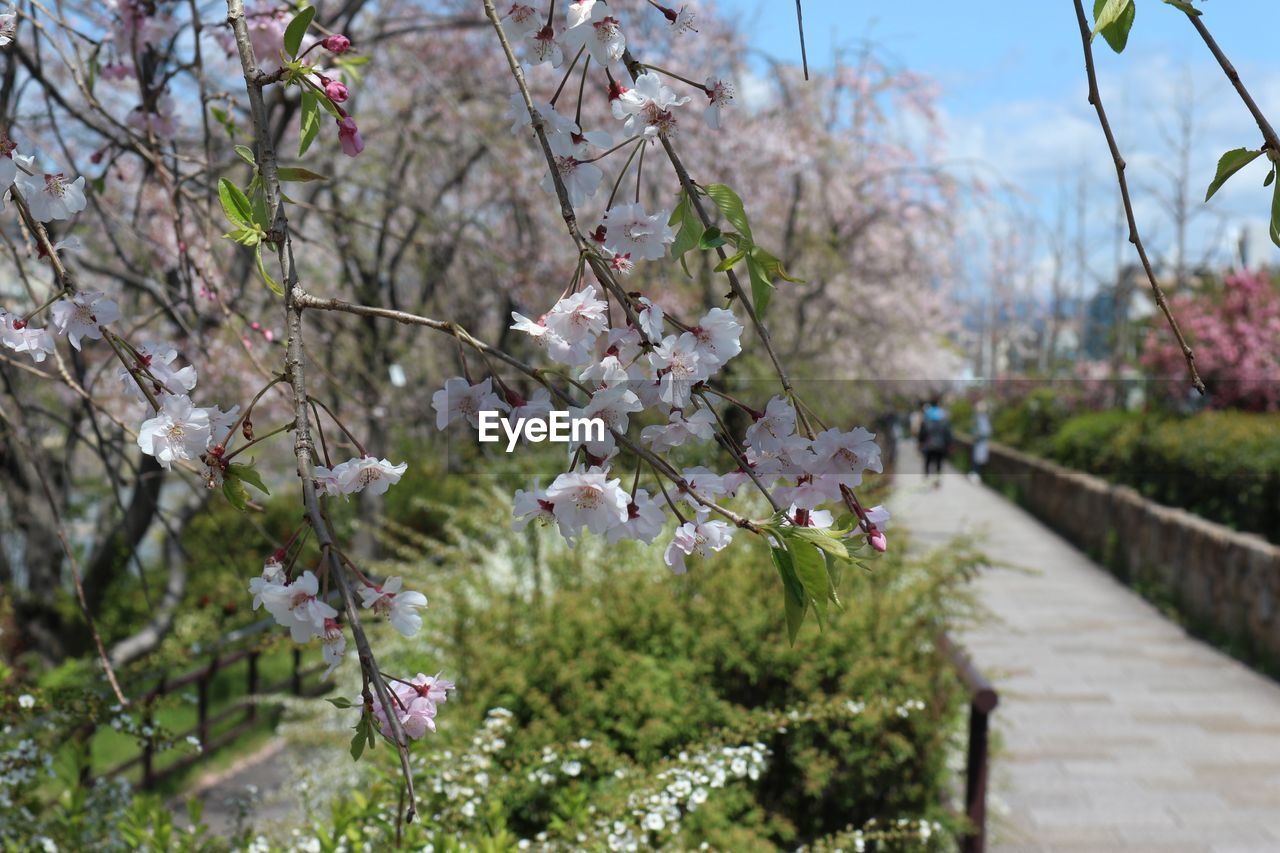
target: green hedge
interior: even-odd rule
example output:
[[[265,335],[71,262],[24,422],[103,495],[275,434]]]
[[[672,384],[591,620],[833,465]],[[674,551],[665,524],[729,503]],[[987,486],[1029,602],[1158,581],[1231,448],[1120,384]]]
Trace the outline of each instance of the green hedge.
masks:
[[[1186,417],[1113,411],[1081,415],[1068,419],[1049,440],[1029,447],[1064,465],[1131,486],[1158,503],[1184,508],[1205,518],[1280,542],[1280,415],[1233,412],[1205,412]]]

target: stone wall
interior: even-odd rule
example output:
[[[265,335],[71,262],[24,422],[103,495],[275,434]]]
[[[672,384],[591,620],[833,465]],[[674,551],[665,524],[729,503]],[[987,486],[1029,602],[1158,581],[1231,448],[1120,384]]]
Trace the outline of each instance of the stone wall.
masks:
[[[992,487],[1010,492],[1025,508],[1115,572],[1120,578],[1146,592],[1171,601],[1188,618],[1192,626],[1273,663],[1280,660],[1280,620],[1276,612],[1280,594],[1280,548],[1253,534],[1238,532],[1185,511],[1155,503],[1132,489],[993,443],[984,478]],[[967,452],[970,443],[961,437],[958,442]]]

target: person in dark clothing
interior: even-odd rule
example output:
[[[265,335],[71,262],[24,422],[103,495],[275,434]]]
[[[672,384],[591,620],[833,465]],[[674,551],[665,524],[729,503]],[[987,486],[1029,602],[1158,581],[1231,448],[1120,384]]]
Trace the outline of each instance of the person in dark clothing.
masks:
[[[943,461],[950,452],[952,440],[951,426],[947,414],[935,399],[925,411],[919,434],[919,445],[925,459],[925,475],[936,473],[940,480]]]

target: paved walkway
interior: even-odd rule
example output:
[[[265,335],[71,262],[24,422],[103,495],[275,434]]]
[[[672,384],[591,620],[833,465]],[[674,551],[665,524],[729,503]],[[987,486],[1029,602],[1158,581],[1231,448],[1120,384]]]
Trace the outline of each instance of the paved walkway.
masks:
[[[998,751],[993,776],[990,834],[994,851],[1280,851],[1280,686],[1191,637],[1070,544],[993,491],[948,470],[939,489],[924,481],[915,448],[904,448],[894,503],[895,523],[909,529],[918,547],[937,545],[961,531],[986,532],[982,547],[993,561],[1025,568],[988,568],[976,582],[979,598],[993,618],[961,636],[973,657],[1001,693],[994,724]]]

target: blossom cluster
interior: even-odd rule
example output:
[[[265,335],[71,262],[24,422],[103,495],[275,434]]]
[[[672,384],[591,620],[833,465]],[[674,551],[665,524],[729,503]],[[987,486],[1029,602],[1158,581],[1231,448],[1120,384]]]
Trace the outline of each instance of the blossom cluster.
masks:
[[[392,701],[391,712],[398,720],[406,735],[412,738],[420,738],[428,731],[434,732],[436,728],[434,720],[438,705],[447,701],[448,691],[456,688],[454,683],[439,676],[430,676],[420,673],[410,680],[396,680],[388,685]],[[379,697],[374,694],[372,713],[382,733],[390,739],[393,735],[389,716]]]
[[[515,527],[522,530],[529,522],[554,523],[571,543],[585,530],[606,537],[609,542],[632,539],[651,544],[664,530],[671,512],[679,523],[665,550],[665,561],[676,573],[684,573],[688,556],[706,556],[729,545],[734,528],[711,516],[706,502],[732,496],[746,483],[754,480],[789,508],[787,517],[798,526],[832,528],[833,514],[819,506],[842,500],[842,489],[859,486],[866,470],[881,471],[880,449],[866,429],[828,429],[811,438],[799,431],[795,405],[782,396],[772,398],[762,412],[753,410],[736,469],[719,473],[703,466],[684,468],[672,495],[656,496],[637,485],[628,490],[612,469],[621,449],[617,438],[627,433],[633,417],[651,409],[664,420],[640,430],[639,443],[658,453],[716,438],[717,415],[703,392],[706,382],[741,351],[742,326],[730,309],[712,308],[686,331],[678,327],[668,335],[663,309],[645,298],[636,325],[609,327],[607,303],[592,284],[564,297],[536,320],[513,312],[513,329],[526,333],[548,358],[571,369],[591,397],[570,409],[571,416],[603,419],[609,430],[602,439],[588,439],[571,448],[583,463],[557,476],[545,489],[519,490],[514,495]],[[463,420],[476,426],[481,410],[524,414],[529,404],[521,399],[515,407],[496,391],[491,377],[476,383],[454,376],[432,397],[439,429]],[[871,524],[883,524],[888,513],[878,507],[867,513]],[[677,501],[688,506],[686,514],[677,509]],[[545,392],[538,406],[550,404]]]

